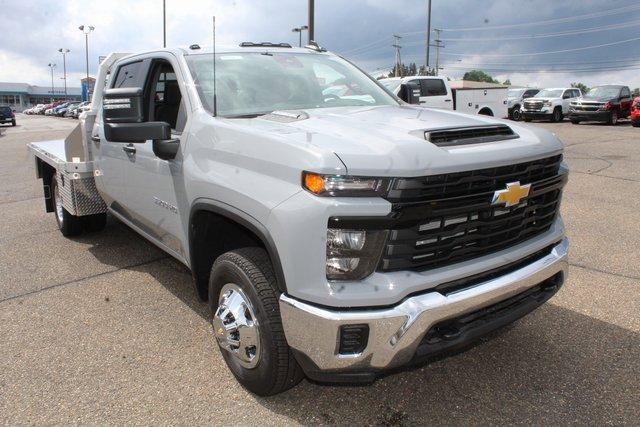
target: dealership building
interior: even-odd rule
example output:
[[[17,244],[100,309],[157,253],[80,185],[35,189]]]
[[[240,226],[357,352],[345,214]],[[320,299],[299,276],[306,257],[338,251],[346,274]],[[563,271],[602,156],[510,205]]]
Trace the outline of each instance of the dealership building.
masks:
[[[25,83],[16,83],[0,82],[0,105],[8,105],[18,111],[21,111],[32,106],[39,104],[46,104],[61,100],[82,101],[83,95],[81,87],[68,87],[65,94],[65,88],[47,87],[32,85]]]

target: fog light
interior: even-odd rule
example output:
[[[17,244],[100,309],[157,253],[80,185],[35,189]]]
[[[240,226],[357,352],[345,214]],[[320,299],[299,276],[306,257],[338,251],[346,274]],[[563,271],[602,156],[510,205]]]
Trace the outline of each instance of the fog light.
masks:
[[[327,275],[335,275],[348,273],[354,271],[358,266],[360,259],[358,258],[328,258],[327,261]]]

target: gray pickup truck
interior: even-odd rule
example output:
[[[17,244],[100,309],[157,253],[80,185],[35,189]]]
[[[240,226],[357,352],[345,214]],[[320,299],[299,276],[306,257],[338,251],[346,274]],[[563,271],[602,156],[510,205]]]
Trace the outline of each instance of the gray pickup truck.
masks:
[[[554,295],[566,279],[568,244],[559,212],[561,196],[569,174],[562,158],[563,145],[555,135],[538,128],[485,117],[407,105],[348,61],[319,47],[293,48],[287,45],[244,43],[238,47],[219,48],[216,54],[194,45],[188,49],[166,49],[133,55],[111,54],[101,64],[91,109],[81,115],[80,124],[66,139],[31,143],[38,178],[43,180],[46,210],[54,213],[61,232],[67,236],[104,228],[107,212],[190,268],[199,297],[210,305],[213,333],[226,363],[241,384],[258,395],[272,395],[292,387],[305,376],[323,382],[370,382],[385,372],[461,350],[480,337],[527,314]]]

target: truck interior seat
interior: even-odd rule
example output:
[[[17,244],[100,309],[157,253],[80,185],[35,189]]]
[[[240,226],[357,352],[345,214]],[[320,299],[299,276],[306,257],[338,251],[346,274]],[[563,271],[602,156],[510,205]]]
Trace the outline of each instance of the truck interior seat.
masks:
[[[156,106],[155,119],[159,121],[164,121],[170,124],[171,128],[175,129],[177,120],[178,112],[182,99],[178,83],[174,81],[165,83],[164,98],[162,102]]]

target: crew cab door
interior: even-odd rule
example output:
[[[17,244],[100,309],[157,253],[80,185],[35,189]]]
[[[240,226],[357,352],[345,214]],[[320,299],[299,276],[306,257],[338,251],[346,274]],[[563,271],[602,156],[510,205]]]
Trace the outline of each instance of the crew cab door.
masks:
[[[103,124],[113,121],[133,123],[139,121],[137,107],[129,102],[119,102],[124,100],[129,101],[141,96],[140,82],[144,81],[149,63],[142,60],[132,60],[118,65],[112,75],[107,89],[103,95],[102,105],[97,113],[92,132],[91,137],[93,143],[96,183],[109,207],[121,214],[126,215],[128,200],[127,180],[126,176],[130,161],[130,150],[133,144],[119,141],[107,141]]]
[[[188,99],[182,95],[187,93],[184,84],[184,78],[174,56],[168,53],[157,53],[150,60],[149,71],[144,83],[144,97],[145,119],[149,122],[167,122],[171,129],[171,142],[180,145],[174,158],[162,158],[156,153],[153,140],[135,144],[135,151],[130,155],[127,173],[127,205],[130,209],[132,222],[164,246],[178,258],[184,258],[186,254],[184,244],[186,240],[180,215],[188,215],[187,211],[182,213],[179,208],[187,206],[182,165],[182,150],[187,142],[184,130],[188,113]]]
[[[419,104],[430,107],[449,110],[453,110],[453,99],[451,90],[446,81],[442,78],[430,78],[426,79],[419,79],[421,91]]]
[[[630,115],[631,107],[633,102],[633,98],[631,96],[631,90],[627,87],[622,87],[620,94],[620,117],[625,118]]]
[[[567,114],[568,113],[571,102],[575,100],[581,96],[581,92],[577,89],[566,89],[563,94],[562,99],[562,108],[563,114]]]

